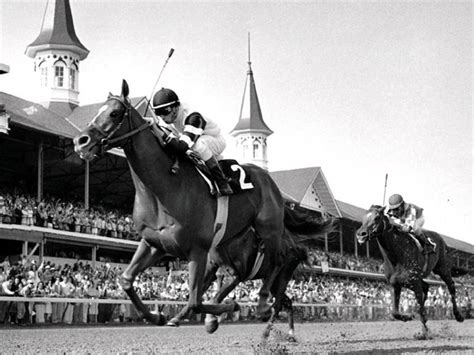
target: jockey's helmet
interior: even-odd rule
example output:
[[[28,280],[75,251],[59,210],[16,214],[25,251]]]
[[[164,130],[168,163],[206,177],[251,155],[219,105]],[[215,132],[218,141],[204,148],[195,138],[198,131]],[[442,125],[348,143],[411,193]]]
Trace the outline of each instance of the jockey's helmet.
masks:
[[[397,208],[404,203],[403,197],[399,194],[393,194],[389,199],[389,210],[392,210]]]
[[[179,104],[179,99],[177,95],[173,90],[166,88],[162,88],[154,94],[152,102],[152,107],[158,115],[160,110],[166,108]]]

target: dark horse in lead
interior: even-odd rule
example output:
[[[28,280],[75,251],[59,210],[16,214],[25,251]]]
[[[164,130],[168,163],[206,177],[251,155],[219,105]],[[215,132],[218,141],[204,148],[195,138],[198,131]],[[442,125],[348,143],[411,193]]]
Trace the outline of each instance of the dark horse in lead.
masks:
[[[447,252],[446,243],[438,233],[424,229],[424,234],[436,244],[435,252],[426,254],[419,250],[417,242],[407,233],[400,230],[389,222],[389,218],[385,214],[385,207],[373,205],[367,212],[362,221],[362,225],[356,232],[359,243],[363,243],[375,237],[383,257],[385,275],[392,288],[392,315],[395,319],[405,321],[412,320],[413,316],[399,313],[400,296],[402,287],[410,289],[414,292],[419,308],[420,320],[422,324],[422,333],[416,336],[421,339],[427,339],[428,333],[426,311],[424,306],[429,288],[429,284],[422,279],[433,273],[440,276],[447,286],[450,293],[454,316],[459,323],[465,320],[457,308],[455,285],[452,277],[464,275],[469,271],[453,266]]]
[[[228,217],[224,234],[217,246],[213,245],[215,232],[214,227],[218,204],[216,198],[210,195],[207,184],[197,172],[194,165],[186,159],[180,159],[180,174],[170,175],[170,167],[174,165],[175,157],[169,155],[159,142],[163,131],[155,130],[158,140],[151,130],[150,126],[130,104],[128,84],[123,80],[121,96],[109,95],[107,100],[84,130],[74,140],[76,152],[84,159],[90,160],[105,150],[117,146],[123,148],[128,161],[136,192],[133,213],[133,219],[141,240],[130,264],[122,275],[122,286],[136,307],[149,320],[162,326],[166,321],[162,315],[152,314],[139,297],[133,287],[133,282],[138,274],[164,257],[171,256],[189,260],[189,293],[188,306],[191,311],[216,315],[237,310],[238,304],[203,304],[204,280],[209,251],[218,252],[219,246],[231,239],[244,237],[250,230],[264,240],[266,249],[272,257],[274,268],[265,276],[260,290],[257,311],[262,317],[269,317],[270,309],[267,300],[271,289],[283,266],[283,256],[281,252],[281,240],[285,231],[285,227],[298,233],[301,226],[309,230],[320,227],[319,222],[302,220],[287,224],[284,220],[292,220],[292,210],[286,208],[281,193],[267,171],[254,165],[244,165],[245,173],[251,175],[254,188],[228,198]]]

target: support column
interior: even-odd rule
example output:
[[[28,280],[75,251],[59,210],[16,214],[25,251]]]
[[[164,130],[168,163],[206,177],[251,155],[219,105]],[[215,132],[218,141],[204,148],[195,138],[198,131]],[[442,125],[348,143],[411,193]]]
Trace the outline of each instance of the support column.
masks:
[[[92,268],[95,269],[96,267],[97,252],[98,246],[93,246],[92,249]]]
[[[84,205],[85,209],[89,209],[89,178],[90,168],[89,161],[86,161],[85,164],[85,177],[84,196]]]
[[[43,195],[43,191],[44,163],[44,149],[43,142],[40,142],[38,146],[37,167],[38,165],[37,176],[37,200],[38,202],[42,200]]]
[[[340,249],[340,253],[342,257],[343,254],[343,230],[342,225],[339,225],[339,235]]]
[[[22,255],[27,256],[28,254],[28,241],[24,241],[22,247]]]
[[[369,245],[370,241],[367,241],[366,244],[366,256],[369,260],[370,258],[370,247]]]
[[[45,243],[46,243],[44,239],[43,239],[40,244],[39,253],[39,265],[41,265],[43,263],[44,259],[44,253]]]
[[[354,233],[354,253],[356,258],[358,258],[358,244],[356,235]]]
[[[325,251],[328,252],[328,233],[325,233],[324,236],[325,247]]]

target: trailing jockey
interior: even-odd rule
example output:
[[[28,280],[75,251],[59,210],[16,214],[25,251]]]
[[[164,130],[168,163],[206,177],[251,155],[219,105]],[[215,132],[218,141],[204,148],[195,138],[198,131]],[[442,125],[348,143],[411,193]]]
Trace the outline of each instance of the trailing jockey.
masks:
[[[427,238],[423,232],[422,227],[425,221],[423,214],[423,209],[413,204],[405,202],[400,194],[394,194],[389,199],[388,215],[392,224],[399,226],[402,231],[412,234],[420,241],[424,249],[425,253],[435,252],[436,244]]]
[[[177,155],[183,155],[192,152],[196,153],[205,163],[209,169],[218,187],[220,194],[225,195],[232,195],[233,191],[229,184],[229,180],[225,175],[221,169],[216,158],[222,153],[226,146],[226,142],[220,131],[219,126],[213,121],[204,117],[199,113],[191,110],[185,105],[181,103],[177,95],[173,90],[166,88],[162,88],[154,94],[152,102],[152,107],[156,115],[160,117],[162,121],[159,124],[167,129],[170,133],[165,135],[164,139],[167,147],[171,152]]]

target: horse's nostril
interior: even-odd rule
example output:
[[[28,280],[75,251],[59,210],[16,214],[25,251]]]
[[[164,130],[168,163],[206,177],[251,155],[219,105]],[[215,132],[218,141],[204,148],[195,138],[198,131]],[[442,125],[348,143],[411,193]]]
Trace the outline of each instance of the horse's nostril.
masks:
[[[90,137],[86,135],[82,136],[77,139],[77,144],[81,146],[86,145],[89,143],[90,139]]]

